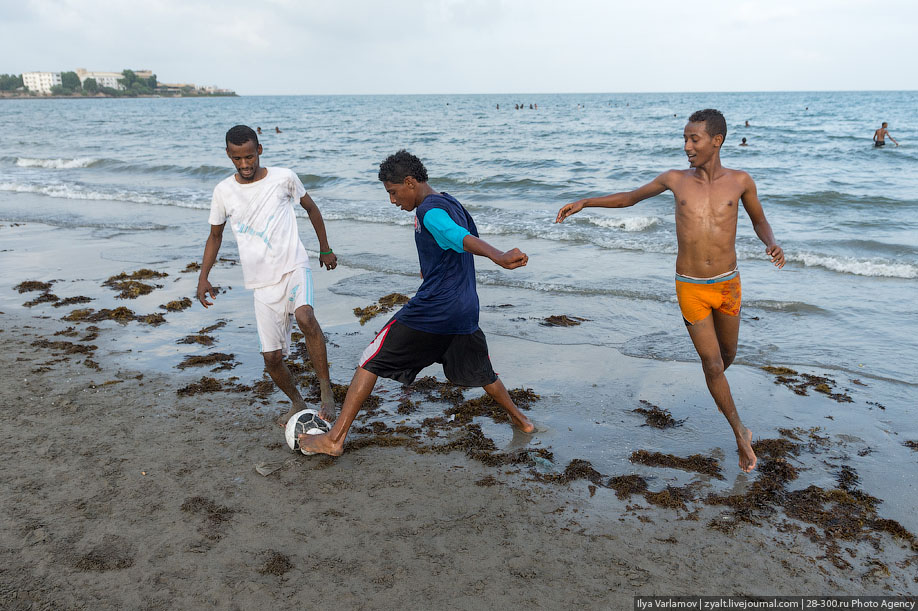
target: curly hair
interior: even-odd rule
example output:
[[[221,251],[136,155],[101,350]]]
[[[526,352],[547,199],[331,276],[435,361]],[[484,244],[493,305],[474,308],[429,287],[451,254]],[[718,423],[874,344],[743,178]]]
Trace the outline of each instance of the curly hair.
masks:
[[[418,157],[403,149],[386,158],[379,166],[378,180],[382,182],[397,183],[403,183],[409,175],[419,182],[425,183],[428,179],[428,174],[425,167]]]
[[[689,118],[689,122],[705,122],[705,131],[712,137],[720,133],[725,141],[727,134],[727,128],[726,121],[723,115],[720,111],[713,109],[705,109],[694,112]]]
[[[226,145],[232,144],[237,146],[242,145],[249,141],[253,141],[257,145],[259,144],[256,132],[249,127],[244,125],[236,125],[228,130],[225,137]]]

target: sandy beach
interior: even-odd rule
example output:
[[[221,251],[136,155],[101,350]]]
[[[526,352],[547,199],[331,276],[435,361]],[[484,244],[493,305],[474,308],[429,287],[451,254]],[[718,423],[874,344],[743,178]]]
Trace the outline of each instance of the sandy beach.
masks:
[[[589,449],[589,426],[571,414],[569,431],[555,429],[525,440],[513,436],[507,424],[493,421],[476,388],[459,395],[433,380],[406,391],[394,384],[380,384],[374,409],[359,421],[342,458],[308,457],[289,452],[271,418],[284,407],[281,394],[264,384],[254,348],[224,356],[235,338],[253,335],[248,292],[226,286],[219,315],[180,302],[191,295],[197,274],[183,271],[190,262],[98,257],[98,236],[31,224],[4,224],[0,358],[7,373],[0,389],[3,423],[0,553],[0,607],[11,609],[264,609],[281,604],[313,609],[330,603],[346,609],[629,609],[635,595],[916,595],[918,540],[860,482],[856,473],[838,466],[842,456],[870,446],[869,431],[850,431],[849,438],[795,425],[758,435],[759,470],[742,477],[716,414],[710,417],[721,452],[685,453],[682,442],[693,428],[675,426],[678,415],[634,396],[672,396],[673,386],[695,381],[684,400],[705,403],[697,366],[631,358],[591,345],[548,346],[495,334],[489,336],[493,360],[508,386],[530,395],[529,413],[536,422],[597,379],[589,364],[603,358],[616,379],[599,382],[619,389],[616,395],[636,432],[656,435],[658,451],[621,451],[633,469],[599,472],[589,458],[554,455],[551,440],[580,434]],[[323,277],[316,308],[328,338],[333,382],[346,385],[360,349],[384,317],[360,326],[351,311],[368,300],[331,289]],[[796,394],[785,386],[827,383],[800,374],[735,367],[739,399],[769,397],[769,421],[844,405],[825,393]],[[117,282],[152,285],[153,291],[136,299],[117,299]],[[836,482],[815,486],[805,473],[830,462]],[[109,253],[132,244],[127,234],[106,243]],[[50,282],[47,287],[19,292],[25,281]],[[189,365],[194,357],[211,357],[206,368]],[[308,393],[308,366],[297,370]],[[343,264],[339,280],[355,272]]]

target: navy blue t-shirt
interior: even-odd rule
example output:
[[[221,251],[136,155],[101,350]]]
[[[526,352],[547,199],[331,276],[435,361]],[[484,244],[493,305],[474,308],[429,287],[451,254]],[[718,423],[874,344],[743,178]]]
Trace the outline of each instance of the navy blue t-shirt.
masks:
[[[476,289],[474,257],[471,253],[442,248],[424,224],[424,215],[433,208],[443,209],[456,224],[468,230],[471,235],[478,237],[477,229],[471,215],[456,199],[446,193],[428,195],[416,210],[415,237],[423,281],[416,294],[394,317],[401,323],[416,330],[445,335],[473,333],[478,330],[479,312],[479,302]]]

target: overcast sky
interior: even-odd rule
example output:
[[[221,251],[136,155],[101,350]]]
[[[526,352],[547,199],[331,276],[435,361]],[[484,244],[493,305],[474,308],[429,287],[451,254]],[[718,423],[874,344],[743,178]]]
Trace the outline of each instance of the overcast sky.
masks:
[[[220,85],[244,94],[498,93],[918,89],[918,0],[711,0],[695,3],[682,0],[321,0],[0,0],[0,73],[35,71],[153,69],[161,81]]]

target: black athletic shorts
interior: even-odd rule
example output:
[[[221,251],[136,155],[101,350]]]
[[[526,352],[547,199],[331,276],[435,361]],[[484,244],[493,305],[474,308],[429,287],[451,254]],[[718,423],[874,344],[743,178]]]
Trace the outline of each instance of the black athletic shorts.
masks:
[[[435,362],[442,364],[444,373],[449,381],[459,386],[478,387],[489,385],[498,379],[491,366],[485,335],[480,329],[471,334],[455,335],[442,335],[415,330],[393,319],[389,321],[363,353],[360,359],[360,366],[374,374],[408,384],[412,383],[420,371]]]

